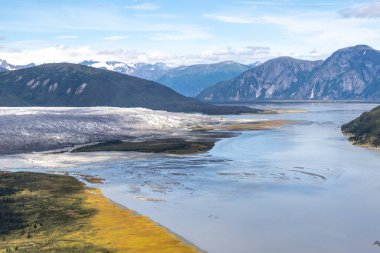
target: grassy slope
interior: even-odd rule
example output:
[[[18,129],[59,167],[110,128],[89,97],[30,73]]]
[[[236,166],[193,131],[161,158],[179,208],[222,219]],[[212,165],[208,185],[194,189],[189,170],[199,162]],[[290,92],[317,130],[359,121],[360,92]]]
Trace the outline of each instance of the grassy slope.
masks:
[[[195,99],[182,96],[169,88],[163,85],[150,81],[110,71],[73,64],[63,63],[58,64],[47,64],[25,69],[3,73],[0,73],[0,106],[75,106],[79,107],[94,106],[135,107],[140,107],[178,112],[198,112],[208,114],[226,114],[255,113],[260,111],[250,108],[241,106],[237,107],[217,106],[199,101]],[[80,92],[80,86],[86,84],[85,88]]]
[[[111,203],[96,190],[85,188],[82,183],[71,177],[34,173],[0,173],[0,252],[60,252],[169,252],[198,252],[195,247],[185,244],[174,235],[145,217],[136,214]]]
[[[380,146],[380,105],[369,112],[364,113],[356,119],[342,126],[342,131],[353,136],[349,139],[356,144],[367,144],[375,147]]]

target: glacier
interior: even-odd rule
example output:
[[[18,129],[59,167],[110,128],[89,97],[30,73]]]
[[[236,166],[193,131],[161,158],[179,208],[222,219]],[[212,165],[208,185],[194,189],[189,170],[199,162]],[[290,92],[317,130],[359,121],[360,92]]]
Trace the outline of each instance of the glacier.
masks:
[[[131,140],[135,140],[141,138],[146,138],[181,135],[195,127],[206,124],[214,123],[220,120],[219,118],[198,114],[174,113],[163,111],[158,111],[142,108],[89,107],[76,108],[60,107],[0,107],[0,114],[0,154],[10,154],[66,148],[90,143],[106,141],[118,139]]]

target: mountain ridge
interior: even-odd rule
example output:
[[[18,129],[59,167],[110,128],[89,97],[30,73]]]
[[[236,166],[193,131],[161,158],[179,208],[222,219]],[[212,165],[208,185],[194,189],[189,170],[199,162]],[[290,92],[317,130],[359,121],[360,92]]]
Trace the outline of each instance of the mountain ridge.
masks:
[[[352,47],[344,48],[336,51],[324,61],[313,61],[301,60],[289,57],[281,57],[269,60],[257,67],[248,70],[236,78],[218,83],[202,91],[197,97],[204,101],[224,103],[222,102],[246,102],[272,100],[350,100],[373,101],[380,100],[380,52],[366,45],[358,45]]]
[[[196,112],[210,114],[222,114],[258,112],[258,110],[246,107],[221,107],[199,101],[195,99],[182,96],[169,88],[163,85],[147,80],[115,72],[76,64],[64,63],[55,63],[51,64],[45,64],[34,67],[18,70],[0,73],[0,106],[71,106],[76,107],[99,106],[128,107],[141,107],[158,110],[163,110],[175,112]]]
[[[142,63],[128,64],[123,62],[111,61],[102,62],[96,61],[89,60],[78,63],[83,65],[105,69],[150,80],[163,84],[186,96],[195,96],[204,89],[217,82],[234,77],[253,66],[241,64],[233,61],[226,61],[208,64],[183,65],[176,67],[170,67],[165,64],[160,62],[153,64]],[[254,66],[261,64],[258,62],[254,62]]]
[[[32,63],[24,65],[14,65],[9,63],[5,60],[0,59],[0,72],[10,71],[17,70],[25,68],[26,68],[37,66],[33,63]]]

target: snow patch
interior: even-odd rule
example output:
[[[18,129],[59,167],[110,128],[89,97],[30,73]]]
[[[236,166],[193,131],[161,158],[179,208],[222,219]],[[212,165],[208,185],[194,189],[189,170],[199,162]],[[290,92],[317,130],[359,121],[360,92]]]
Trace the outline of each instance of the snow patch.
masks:
[[[34,89],[40,85],[40,81],[38,81],[34,83],[31,87],[31,89]]]
[[[48,89],[49,93],[51,92],[53,92],[58,88],[58,84],[56,81],[54,84],[49,86],[49,91]]]
[[[83,92],[87,85],[87,83],[82,83],[76,90],[75,94],[78,95],[79,95]]]
[[[50,79],[46,79],[42,84],[43,87],[47,85],[49,83]]]
[[[28,81],[26,85],[28,86],[32,86],[35,80],[36,79],[31,79],[33,80]]]
[[[314,91],[315,87],[313,87],[311,91],[310,97],[308,98],[313,99],[314,99],[315,93],[314,95]]]

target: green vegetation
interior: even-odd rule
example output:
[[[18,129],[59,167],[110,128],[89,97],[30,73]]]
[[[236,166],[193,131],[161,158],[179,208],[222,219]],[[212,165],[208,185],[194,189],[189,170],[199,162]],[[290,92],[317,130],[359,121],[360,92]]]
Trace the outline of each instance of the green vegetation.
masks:
[[[80,221],[95,214],[96,210],[84,206],[82,197],[78,195],[83,189],[83,185],[74,178],[65,176],[34,173],[0,173],[0,232],[0,252],[11,252],[15,251],[20,252],[110,252],[94,245],[85,243],[69,245],[66,247],[59,244],[62,236],[71,232],[79,230],[83,225]]]
[[[158,110],[163,110],[175,112],[195,112],[209,114],[226,114],[257,113],[262,111],[244,106],[218,106],[196,100],[196,99],[186,97],[161,84],[139,78],[101,69],[94,68],[75,64],[63,63],[58,64],[46,64],[34,67],[8,72],[0,73],[0,106],[64,106],[82,107],[101,106],[124,107],[140,107]]]
[[[137,214],[130,210],[122,208],[103,197],[99,190],[88,188],[74,178],[66,176],[24,172],[14,173],[1,172],[0,180],[0,253],[15,252],[42,253],[46,252],[63,253],[101,253],[120,252],[141,253],[156,252],[179,253],[195,253],[200,251],[194,246],[187,244],[161,226],[153,222],[149,218]]]
[[[151,140],[135,142],[112,141],[81,147],[72,151],[75,152],[85,152],[108,151],[131,151],[151,153],[158,153],[181,154],[189,154],[203,152],[210,150],[214,145],[215,141],[191,141],[183,139],[159,139],[155,140]]]
[[[356,119],[342,126],[342,130],[344,133],[353,135],[348,139],[356,144],[363,145],[370,145],[376,147],[380,147],[380,105],[369,112],[366,112]]]

